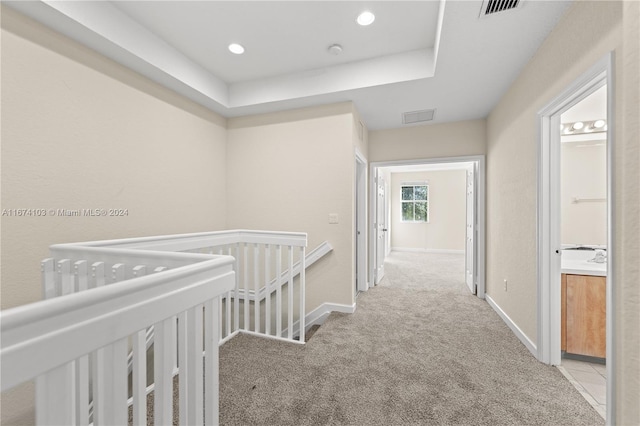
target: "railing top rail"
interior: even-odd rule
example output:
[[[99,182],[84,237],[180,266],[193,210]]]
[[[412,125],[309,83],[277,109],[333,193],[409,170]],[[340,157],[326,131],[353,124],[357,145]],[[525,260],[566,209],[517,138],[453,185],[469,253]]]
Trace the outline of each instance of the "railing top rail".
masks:
[[[209,254],[191,253],[187,253],[167,251],[156,251],[148,249],[142,249],[124,248],[104,246],[98,247],[79,245],[81,244],[58,244],[50,247],[50,251],[52,255],[58,258],[81,258],[94,257],[103,261],[115,263],[121,262],[147,264],[151,263],[166,267],[175,268],[209,260],[213,257]]]
[[[76,358],[154,324],[232,289],[235,281],[233,269],[233,256],[209,256],[210,260],[94,289],[0,311],[0,326],[3,344],[0,349],[2,384],[3,391]]]
[[[139,249],[173,251],[175,246],[179,249],[184,246],[200,243],[204,245],[222,245],[242,242],[249,243],[278,244],[282,245],[307,246],[307,234],[298,232],[259,231],[255,230],[230,230],[226,231],[218,231],[195,233],[120,239],[61,244],[51,247],[62,248],[66,246],[83,247],[99,247],[115,249]]]

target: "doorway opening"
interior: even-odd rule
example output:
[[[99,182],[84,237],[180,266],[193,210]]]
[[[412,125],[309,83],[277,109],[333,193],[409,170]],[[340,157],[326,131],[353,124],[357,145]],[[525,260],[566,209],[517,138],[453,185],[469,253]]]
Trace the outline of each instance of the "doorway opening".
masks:
[[[370,165],[370,196],[372,201],[370,206],[369,271],[372,280],[371,285],[377,285],[384,276],[384,260],[391,250],[442,253],[459,253],[465,256],[465,282],[471,293],[484,299],[485,289],[484,275],[485,267],[484,239],[485,173],[484,156],[466,156],[402,161],[377,162]],[[448,184],[460,189],[460,199],[448,201],[446,195],[440,198],[438,204],[431,204],[430,192],[435,191],[446,194]],[[430,223],[433,208],[440,221],[437,225]],[[456,226],[455,231],[451,231],[451,226]]]
[[[538,360],[558,367],[567,358],[606,362],[606,367],[601,370],[606,379],[605,406],[612,407],[614,396],[613,337],[613,265],[615,261],[613,239],[612,163],[614,118],[613,109],[612,55],[608,54],[538,113],[540,130],[538,188]],[[575,163],[579,156],[592,163],[582,175]],[[607,424],[616,424],[610,408],[606,413]],[[585,159],[599,153],[606,155],[606,159]],[[579,229],[580,222],[586,219],[586,225]],[[604,407],[594,407],[602,413]],[[569,170],[563,170],[563,163]]]

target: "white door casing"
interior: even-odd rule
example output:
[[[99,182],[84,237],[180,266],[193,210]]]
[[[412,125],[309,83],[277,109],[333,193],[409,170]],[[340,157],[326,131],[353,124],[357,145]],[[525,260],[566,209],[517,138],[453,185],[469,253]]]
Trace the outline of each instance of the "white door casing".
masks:
[[[367,229],[366,225],[367,219],[367,209],[366,190],[367,184],[366,180],[367,162],[363,155],[356,149],[356,183],[355,181],[356,205],[355,232],[356,244],[355,287],[355,292],[368,290],[367,252],[366,241]]]
[[[538,112],[539,149],[538,154],[538,217],[537,221],[538,249],[537,282],[538,286],[537,339],[537,357],[539,361],[557,366],[561,359],[560,338],[561,310],[560,278],[561,274],[560,241],[560,201],[559,197],[560,167],[560,115],[601,87],[607,84],[607,182],[607,259],[606,310],[606,327],[607,407],[615,407],[615,331],[614,318],[615,302],[614,293],[615,287],[614,264],[617,260],[614,253],[615,249],[614,218],[613,163],[615,120],[613,96],[614,92],[614,74],[613,70],[614,54],[610,52],[577,79],[565,90]],[[615,424],[615,410],[607,409],[606,424]]]
[[[470,156],[448,157],[442,157],[422,159],[373,162],[369,164],[370,186],[370,202],[369,217],[371,222],[369,244],[369,271],[372,278],[371,285],[377,284],[376,273],[379,265],[378,234],[377,218],[378,214],[378,176],[382,173],[379,169],[387,167],[422,165],[431,164],[462,163],[474,162],[475,177],[474,182],[475,220],[476,228],[473,234],[474,240],[474,280],[477,298],[485,299],[485,252],[486,248],[485,239],[485,188],[486,182],[485,155],[470,155]],[[385,257],[381,257],[383,263]]]
[[[375,216],[376,244],[375,252],[376,260],[375,282],[376,286],[384,276],[384,262],[386,251],[386,235],[387,231],[386,222],[386,191],[384,175],[381,172],[377,171],[376,176],[376,212]]]
[[[476,209],[475,178],[475,165],[472,165],[466,173],[466,221],[465,272],[465,281],[472,294],[476,294],[477,290],[475,281],[476,275],[476,249],[475,245],[477,240],[476,235],[477,230]]]

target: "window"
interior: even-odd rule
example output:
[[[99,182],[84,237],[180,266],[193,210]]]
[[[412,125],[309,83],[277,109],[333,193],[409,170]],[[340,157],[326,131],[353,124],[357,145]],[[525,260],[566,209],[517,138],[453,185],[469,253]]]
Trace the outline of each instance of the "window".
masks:
[[[428,185],[422,184],[403,184],[401,187],[401,192],[402,222],[429,222],[428,192]]]

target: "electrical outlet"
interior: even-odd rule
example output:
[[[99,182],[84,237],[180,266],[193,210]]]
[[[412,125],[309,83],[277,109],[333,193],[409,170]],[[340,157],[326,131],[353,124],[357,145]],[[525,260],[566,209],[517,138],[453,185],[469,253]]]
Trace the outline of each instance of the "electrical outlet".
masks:
[[[337,224],[339,223],[338,218],[338,214],[336,213],[333,213],[329,214],[329,224]]]
[[[506,293],[507,289],[507,279],[504,279],[504,290]]]

